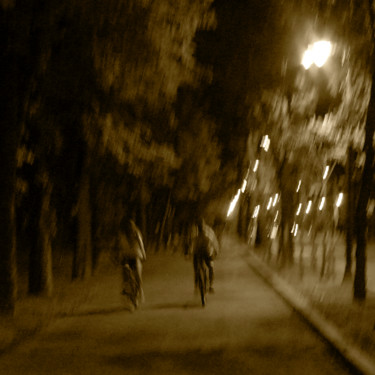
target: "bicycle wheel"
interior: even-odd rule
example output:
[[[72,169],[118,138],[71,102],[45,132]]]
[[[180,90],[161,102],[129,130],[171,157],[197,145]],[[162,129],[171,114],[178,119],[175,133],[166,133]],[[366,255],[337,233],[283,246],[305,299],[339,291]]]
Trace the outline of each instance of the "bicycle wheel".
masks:
[[[203,308],[206,304],[206,277],[206,271],[205,267],[203,263],[200,263],[198,277],[198,285],[200,293],[201,301]]]
[[[128,264],[123,267],[122,273],[123,279],[122,295],[126,296],[133,306],[135,310],[138,306],[138,286],[134,276],[133,271],[129,265]]]

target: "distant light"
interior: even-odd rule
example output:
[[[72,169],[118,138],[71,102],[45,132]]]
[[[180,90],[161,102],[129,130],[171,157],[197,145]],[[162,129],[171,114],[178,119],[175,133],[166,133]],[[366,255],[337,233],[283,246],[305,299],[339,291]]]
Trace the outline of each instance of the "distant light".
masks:
[[[278,229],[277,225],[273,225],[271,233],[271,239],[275,239],[277,234]]]
[[[296,191],[298,193],[300,189],[301,185],[301,180],[299,180],[298,185]]]
[[[277,211],[274,219],[274,222],[276,222],[278,217],[279,211]]]
[[[241,190],[241,191],[243,194],[245,190],[247,185],[247,181],[248,180],[244,179]]]
[[[300,213],[302,207],[302,203],[299,203],[299,205],[296,213],[297,217]]]
[[[370,218],[372,215],[374,211],[375,207],[375,201],[372,199],[371,199],[368,204],[367,211],[367,216]]]
[[[262,137],[261,146],[266,152],[268,151],[270,144],[270,140],[268,136],[269,135],[266,135]]]
[[[326,166],[325,169],[325,171],[323,175],[323,180],[325,180],[328,174],[329,168],[329,166]]]
[[[311,208],[312,202],[313,201],[309,200],[308,203],[306,210],[306,214],[308,214],[309,213]]]
[[[260,205],[257,205],[254,210],[252,218],[256,218],[257,217],[259,213]]]
[[[255,162],[255,164],[253,170],[255,173],[257,171],[259,163],[259,162],[258,158]]]
[[[278,193],[276,193],[273,201],[273,208],[276,204],[278,199]]]
[[[323,208],[325,203],[325,197],[322,197],[319,207],[319,209],[321,212]]]
[[[298,225],[297,223],[295,226],[294,236],[297,236],[299,226]]]
[[[236,195],[231,202],[227,213],[227,217],[229,217],[234,210],[236,206],[238,200],[241,192],[240,189],[239,189]]]
[[[322,67],[328,59],[331,54],[332,46],[331,42],[327,41],[318,41],[308,46],[308,49],[304,53],[302,60],[302,64],[306,70],[309,69],[312,64],[314,64],[318,67]]]
[[[343,199],[343,193],[339,193],[339,194],[336,204],[337,207],[340,207]]]
[[[272,200],[273,200],[271,196],[270,198],[267,206],[267,210],[269,210],[271,208],[272,204]]]

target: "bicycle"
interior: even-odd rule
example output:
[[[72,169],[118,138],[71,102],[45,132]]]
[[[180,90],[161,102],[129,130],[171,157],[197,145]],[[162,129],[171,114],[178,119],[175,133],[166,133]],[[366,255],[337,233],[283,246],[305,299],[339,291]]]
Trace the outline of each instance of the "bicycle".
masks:
[[[139,304],[139,299],[140,289],[137,281],[134,275],[134,272],[129,263],[124,263],[122,266],[122,278],[123,282],[121,294],[129,300],[131,304],[131,310],[133,311],[138,308]]]
[[[202,258],[198,260],[197,281],[199,292],[200,294],[202,307],[205,307],[206,303],[207,283],[207,269],[203,258]]]

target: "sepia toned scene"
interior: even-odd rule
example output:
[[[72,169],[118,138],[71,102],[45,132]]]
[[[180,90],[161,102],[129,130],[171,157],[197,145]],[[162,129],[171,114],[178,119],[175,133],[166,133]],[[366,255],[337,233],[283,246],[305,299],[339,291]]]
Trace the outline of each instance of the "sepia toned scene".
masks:
[[[375,374],[375,84],[375,5],[373,0],[61,0],[0,0],[0,182],[0,374],[64,374],[185,374],[307,374]]]

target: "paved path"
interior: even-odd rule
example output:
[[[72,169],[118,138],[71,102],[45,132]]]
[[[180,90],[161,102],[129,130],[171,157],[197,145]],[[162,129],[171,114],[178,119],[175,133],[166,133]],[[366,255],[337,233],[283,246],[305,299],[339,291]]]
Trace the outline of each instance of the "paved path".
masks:
[[[207,307],[203,309],[199,304],[199,298],[193,292],[192,265],[179,254],[168,254],[150,255],[144,270],[146,303],[134,314],[121,309],[117,295],[117,286],[107,293],[107,299],[102,299],[75,316],[59,319],[33,339],[22,344],[11,352],[0,357],[0,374],[65,374],[206,374],[305,374],[345,374],[349,373],[327,344],[268,286],[249,268],[237,247],[227,242],[221,256],[216,263],[216,293],[209,298]]]

